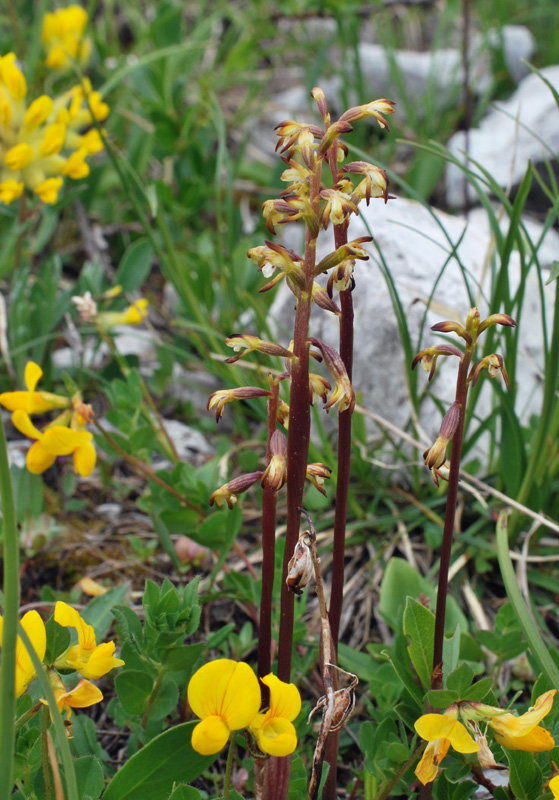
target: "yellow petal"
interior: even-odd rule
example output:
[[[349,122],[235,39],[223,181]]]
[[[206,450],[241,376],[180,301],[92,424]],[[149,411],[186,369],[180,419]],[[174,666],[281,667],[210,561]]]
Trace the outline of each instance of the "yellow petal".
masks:
[[[550,732],[541,727],[535,727],[526,734],[520,736],[516,735],[511,735],[507,732],[502,733],[494,730],[495,737],[498,743],[505,748],[512,750],[520,750],[530,752],[543,752],[551,749],[556,745]]]
[[[238,663],[228,659],[219,659],[202,666],[193,676],[188,687],[188,699],[191,707],[196,715],[203,719],[212,716],[220,716],[229,730],[238,730],[249,725],[259,711],[261,696],[257,678],[251,668],[243,662]]]
[[[298,715],[301,709],[301,698],[297,687],[293,684],[284,682],[272,674],[270,674],[261,679],[264,684],[270,688],[270,716],[283,718],[289,721],[293,721]]]
[[[95,686],[87,680],[81,680],[76,687],[64,695],[65,705],[75,708],[81,708],[88,707],[102,700],[103,696],[102,692]]]
[[[518,717],[511,713],[505,713],[492,718],[487,722],[494,732],[498,733],[502,736],[523,736],[528,733],[548,714],[552,707],[554,696],[557,690],[550,690],[537,698],[535,705],[527,712]]]
[[[415,771],[415,774],[422,784],[425,785],[434,780],[437,776],[439,766],[448,751],[450,744],[449,739],[440,739],[428,744],[420,761]]]
[[[74,451],[73,459],[75,472],[84,477],[90,476],[95,466],[96,460],[96,450],[92,443],[86,443],[85,445],[77,447]]]
[[[38,440],[42,438],[43,434],[34,426],[29,417],[28,413],[21,408],[16,408],[12,416],[12,423],[19,431],[30,438],[36,439]],[[11,393],[15,395],[26,394],[28,393]]]
[[[552,791],[554,800],[559,800],[559,775],[552,778],[549,783],[549,789]]]
[[[220,716],[209,716],[202,720],[194,729],[192,733],[191,744],[193,749],[202,755],[212,755],[221,751],[227,742],[230,734],[230,732]]]
[[[13,392],[7,392],[0,394],[0,403],[7,409],[12,412],[19,409],[19,410],[28,411],[28,405],[29,393],[26,391],[17,391]]]
[[[44,624],[38,612],[34,611],[28,611],[21,620],[21,625],[27,634],[40,661],[42,662],[44,658],[46,650],[46,632]],[[25,690],[30,682],[35,676],[36,672],[28,651],[18,635],[16,647],[16,696],[20,696]]]
[[[85,576],[78,582],[79,589],[86,594],[93,597],[100,596],[106,593],[108,589],[89,577]]]
[[[284,718],[275,716],[263,725],[259,727],[256,733],[256,738],[259,746],[262,752],[274,756],[285,756],[294,752],[297,744],[297,739],[295,729],[291,722]]]
[[[419,736],[429,742],[433,742],[441,738],[445,738],[449,740],[451,745],[456,751],[464,754],[478,752],[479,746],[468,732],[464,725],[449,715],[439,714],[425,714],[415,722],[415,729]]]
[[[58,624],[64,627],[74,627],[77,631],[79,644],[82,649],[92,651],[95,649],[96,645],[95,633],[93,628],[85,622],[76,610],[62,601],[58,601],[55,606],[54,619]]]
[[[43,373],[42,369],[34,362],[31,361],[26,364],[24,375],[24,379],[27,390],[31,393],[35,391],[36,386]]]
[[[67,427],[59,425],[54,426],[46,429],[42,437],[41,442],[45,450],[55,455],[68,455],[74,452],[76,448],[89,444],[93,437],[91,433],[87,431],[75,431]]]
[[[29,472],[33,474],[40,474],[50,467],[56,459],[56,456],[47,452],[43,447],[41,441],[36,441],[28,451],[26,459],[26,465]]]
[[[115,643],[113,641],[101,644],[95,648],[84,665],[79,667],[79,670],[85,678],[98,679],[116,667],[124,666],[124,661],[114,657]]]

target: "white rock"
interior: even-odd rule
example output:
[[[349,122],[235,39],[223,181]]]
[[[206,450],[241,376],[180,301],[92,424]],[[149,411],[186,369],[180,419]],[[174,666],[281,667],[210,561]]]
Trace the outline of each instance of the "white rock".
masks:
[[[538,75],[531,74],[520,83],[518,89],[508,101],[496,104],[496,108],[483,119],[479,128],[471,130],[469,134],[469,154],[471,162],[477,162],[490,173],[501,188],[518,186],[526,170],[529,160],[540,165],[544,159],[554,159],[559,152],[559,110],[550,89]],[[464,176],[462,170],[454,164],[448,164],[446,172],[446,201],[451,208],[461,208],[464,202]],[[451,137],[447,145],[452,154],[464,163],[465,133],[460,131]],[[542,74],[555,88],[559,90],[559,65],[540,70]],[[477,202],[477,196],[472,186],[468,184],[468,196],[471,203]],[[472,168],[477,171],[473,163]]]
[[[364,216],[353,220],[350,227],[350,239],[369,234],[365,222],[369,222],[376,241],[367,247],[372,259],[367,262],[356,262],[354,299],[355,315],[355,352],[353,384],[365,407],[404,429],[411,415],[409,397],[410,363],[406,360],[389,290],[380,268],[381,256],[390,272],[405,315],[414,353],[429,345],[444,342],[446,337],[428,330],[435,323],[449,318],[463,322],[471,304],[465,284],[466,279],[482,318],[497,311],[510,313],[511,309],[488,309],[486,301],[491,269],[483,270],[492,246],[487,227],[434,209],[428,210],[419,203],[399,198],[385,206],[379,201],[361,209]],[[542,336],[538,285],[532,268],[527,278],[517,379],[516,409],[524,420],[539,409]],[[438,433],[442,415],[430,393],[447,407],[454,398],[457,360],[453,358],[439,359],[436,376],[430,386],[422,369],[417,384],[426,394],[421,404],[420,423],[430,439]],[[284,332],[278,342],[288,341],[293,315],[293,297],[283,282],[269,314]],[[313,308],[310,334],[337,347],[339,321],[331,314]],[[478,410],[484,415],[499,398],[492,383],[484,376]],[[513,252],[508,271],[513,291],[520,278],[518,254]],[[285,226],[285,235],[290,236],[287,246],[299,251],[301,238]],[[558,250],[559,237],[552,231],[549,256]],[[331,248],[323,243],[319,246],[318,258],[323,257]],[[455,247],[464,269],[463,274],[452,252]],[[505,343],[502,339],[497,348],[506,359]],[[459,340],[450,334],[446,340]]]
[[[526,63],[532,59],[536,49],[536,44],[533,34],[525,25],[506,25],[501,28],[489,31],[488,40],[490,47],[494,50],[502,49],[505,64],[511,78],[518,84],[530,71]]]

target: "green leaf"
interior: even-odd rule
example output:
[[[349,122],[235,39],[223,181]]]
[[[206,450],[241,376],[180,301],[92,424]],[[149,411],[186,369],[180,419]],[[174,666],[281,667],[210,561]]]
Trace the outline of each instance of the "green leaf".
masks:
[[[198,644],[187,645],[176,647],[168,650],[163,659],[162,664],[166,671],[181,671],[191,669],[201,654],[204,648],[203,642]]]
[[[447,683],[447,688],[455,691],[461,699],[470,687],[472,683],[474,675],[472,668],[468,664],[463,663],[448,676]]]
[[[122,286],[123,292],[132,292],[138,288],[146,279],[151,269],[153,250],[152,246],[147,238],[141,238],[132,243],[126,250],[119,264],[115,278],[115,283]]]
[[[104,786],[104,773],[101,765],[95,756],[85,756],[79,758],[74,761],[74,766],[78,787],[79,797],[83,799],[88,798],[95,800],[100,797]]]
[[[532,754],[527,752],[505,750],[506,756],[508,760],[510,770],[509,777],[511,790],[516,800],[535,800],[541,796],[542,782],[542,772]]]
[[[551,265],[550,270],[550,274],[548,279],[545,283],[546,286],[551,283],[559,277],[559,261],[554,260]]]
[[[145,672],[130,669],[122,671],[115,679],[115,687],[120,701],[125,711],[132,715],[138,715],[142,714],[146,707],[147,701],[153,689],[153,679]]]
[[[71,636],[69,629],[61,626],[55,622],[52,616],[45,624],[47,639],[47,647],[44,660],[45,664],[52,665],[56,658],[70,646]]]
[[[430,686],[433,668],[433,654],[435,619],[434,614],[423,605],[412,598],[407,597],[404,615],[403,626],[404,634],[411,638],[408,648],[411,661],[421,681],[422,685],[426,688]]]
[[[456,668],[459,659],[461,642],[461,633],[458,626],[457,626],[453,635],[443,639],[443,681]]]
[[[483,700],[491,689],[492,685],[492,678],[486,677],[476,682],[462,695],[461,699],[472,702],[479,702]]]
[[[187,783],[195,779],[215,761],[218,755],[202,756],[194,751],[191,745],[191,734],[197,722],[189,722],[170,729],[155,738],[130,758],[112,779],[103,795],[103,800],[154,800],[166,797],[170,794],[174,784],[178,782]]]
[[[174,711],[178,704],[179,693],[177,684],[170,679],[166,679],[161,686],[158,691],[154,701],[149,711],[149,717],[150,721],[157,720],[162,720]]]
[[[412,567],[405,559],[397,558],[391,558],[386,567],[381,586],[380,603],[380,611],[393,630],[398,630],[401,625],[402,615],[405,603],[406,595],[418,600],[423,595],[429,599],[431,606],[435,607],[436,597],[436,589]],[[469,629],[466,618],[459,608],[454,598],[449,595],[446,602],[445,632],[453,633],[458,623],[460,630],[465,632]]]
[[[306,800],[307,796],[307,773],[303,762],[300,756],[292,758],[291,771],[288,795],[288,800]]]
[[[447,707],[460,699],[460,695],[456,691],[444,689],[442,690],[432,690],[427,693],[427,701],[435,708],[443,709]]]
[[[199,791],[195,788],[186,784],[182,784],[175,787],[169,796],[169,800],[200,800],[201,796]]]
[[[93,627],[98,641],[105,639],[107,635],[113,616],[112,608],[123,600],[128,589],[128,582],[115,587],[104,594],[93,599],[81,613],[82,618]]]

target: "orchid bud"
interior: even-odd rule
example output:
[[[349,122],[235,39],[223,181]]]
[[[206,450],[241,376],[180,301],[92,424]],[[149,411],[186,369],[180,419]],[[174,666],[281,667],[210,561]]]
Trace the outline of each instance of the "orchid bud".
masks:
[[[331,474],[331,468],[321,463],[313,463],[307,465],[306,477],[320,493],[326,496],[326,492],[323,488],[324,480],[330,478]]]
[[[225,343],[239,353],[238,355],[225,359],[225,363],[234,363],[251,352],[259,352],[263,354],[288,358],[295,358],[294,354],[289,352],[286,348],[269,341],[262,340],[258,337],[246,334],[235,334],[225,339]]]
[[[383,115],[384,114],[388,115],[394,113],[394,108],[395,102],[383,98],[371,102],[367,104],[351,108],[341,116],[339,121],[343,121],[351,123],[372,116],[376,118],[381,128],[390,130],[387,122]]]
[[[336,266],[347,259],[369,260],[369,255],[362,246],[363,243],[367,243],[373,241],[372,237],[367,236],[359,238],[341,246],[335,251],[323,258],[315,268],[314,272],[315,276],[327,271]]]
[[[496,324],[511,327],[517,327],[517,323],[508,315],[503,313],[497,313],[491,315],[482,322],[479,326],[479,333]]]
[[[447,333],[453,332],[465,339],[468,344],[472,344],[472,337],[464,327],[458,323],[453,321],[445,321],[434,324],[431,328],[432,331]]]
[[[324,310],[328,311],[337,315],[342,313],[327,291],[321,287],[317,282],[313,282],[312,299],[315,304]]]
[[[355,394],[347,373],[345,366],[339,354],[336,350],[323,342],[311,336],[308,341],[319,348],[324,358],[325,363],[333,377],[335,381],[335,387],[329,401],[324,407],[327,411],[336,404],[339,403],[339,409],[340,413],[346,410],[353,411],[355,404]]]
[[[411,367],[413,371],[419,362],[423,369],[429,372],[429,376],[428,380],[430,381],[434,375],[437,358],[441,355],[455,355],[461,360],[463,356],[462,352],[456,347],[452,345],[436,345],[423,350],[414,357]]]
[[[280,431],[276,430],[272,435],[270,441],[270,460],[262,476],[261,483],[262,486],[270,489],[275,493],[285,484],[287,477],[287,467],[286,458],[287,444],[284,434]]]
[[[224,410],[226,404],[235,400],[248,399],[259,397],[271,397],[271,392],[267,390],[256,387],[241,387],[233,389],[218,390],[209,397],[207,406],[208,410],[216,409],[216,421],[219,422],[219,419],[223,416]]]
[[[243,474],[233,479],[220,487],[211,494],[209,501],[210,506],[215,505],[221,508],[226,502],[230,510],[238,501],[237,494],[243,493],[255,483],[262,478],[264,472],[258,471],[253,473]]]

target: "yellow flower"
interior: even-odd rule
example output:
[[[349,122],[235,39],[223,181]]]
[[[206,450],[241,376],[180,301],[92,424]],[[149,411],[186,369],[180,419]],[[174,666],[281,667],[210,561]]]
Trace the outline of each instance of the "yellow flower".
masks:
[[[268,711],[255,717],[250,726],[250,730],[257,742],[260,749],[264,753],[275,756],[285,756],[294,752],[297,744],[296,732],[292,722],[298,715],[301,709],[301,700],[299,692],[294,684],[284,683],[271,673],[260,680],[270,689],[270,707]]]
[[[96,322],[105,330],[112,328],[119,325],[137,325],[142,323],[148,316],[147,308],[150,302],[147,299],[141,298],[121,312],[99,312],[96,318]]]
[[[25,435],[36,440],[27,453],[26,465],[28,470],[34,474],[40,474],[50,467],[54,462],[57,456],[63,456],[73,454],[73,458],[75,471],[83,477],[87,477],[92,472],[95,465],[96,457],[95,449],[92,443],[92,434],[84,430],[76,431],[61,425],[55,425],[42,432],[37,429],[31,421],[28,414],[23,409],[16,409],[12,416],[12,422],[17,429]]]
[[[103,696],[102,692],[95,686],[87,680],[81,680],[73,689],[68,690],[66,686],[58,674],[52,670],[48,670],[47,673],[53,692],[58,710],[62,714],[66,713],[66,732],[68,737],[71,737],[71,724],[70,719],[73,708],[83,708],[88,707],[102,700]],[[40,701],[46,705],[49,705],[44,699]]]
[[[124,661],[114,656],[115,645],[113,641],[97,645],[93,627],[87,624],[76,610],[62,601],[58,601],[55,606],[54,619],[60,626],[76,628],[79,644],[70,646],[67,651],[58,658],[54,665],[59,669],[75,669],[86,678],[95,679],[102,677],[112,669],[123,665]]]
[[[53,70],[64,70],[70,68],[72,59],[77,59],[82,66],[88,61],[91,51],[91,39],[82,37],[87,21],[87,13],[80,5],[72,5],[65,8],[59,9],[52,13],[47,13],[43,19],[42,40],[47,52],[46,65]]]
[[[18,635],[16,646],[16,664],[15,687],[16,697],[21,696],[29,684],[37,675],[29,654],[20,637]],[[44,624],[37,611],[32,610],[26,613],[21,620],[21,624],[28,636],[39,659],[43,661],[46,650],[46,632]],[[0,615],[0,642],[2,641],[3,619]]]
[[[22,182],[11,179],[0,182],[0,202],[1,202],[7,205],[11,203],[14,199],[20,197],[24,189],[24,185]]]
[[[55,177],[51,178],[47,178],[34,187],[34,191],[42,201],[47,204],[55,204],[58,198],[58,193],[63,183],[63,179],[60,177]]]
[[[219,659],[202,666],[193,676],[188,687],[188,701],[193,711],[202,720],[194,729],[192,735],[192,746],[195,751],[203,755],[211,755],[219,752],[226,744],[232,731],[243,729],[250,725],[257,715],[260,707],[261,697],[258,680],[250,667],[242,662],[238,663],[228,659]]]
[[[521,750],[531,752],[542,752],[552,749],[555,744],[552,734],[537,724],[551,711],[556,690],[550,690],[537,698],[535,705],[527,712],[520,716],[507,712],[488,718],[488,725],[492,730],[498,743],[505,748],[512,750]]]
[[[472,738],[463,724],[449,714],[425,714],[415,722],[415,729],[419,736],[428,742],[427,746],[415,772],[416,776],[424,785],[432,781],[436,778],[439,766],[451,746],[459,753],[474,753],[479,751],[479,744]]]
[[[89,175],[90,169],[85,160],[87,153],[86,148],[80,148],[71,154],[62,169],[63,174],[66,175],[72,179],[80,179]]]
[[[27,391],[8,392],[0,394],[0,404],[12,412],[20,408],[28,414],[39,414],[50,410],[67,408],[70,404],[70,400],[65,397],[45,392],[36,392],[35,388],[43,373],[42,369],[34,362],[28,362],[25,367],[24,380]]]
[[[549,785],[549,789],[552,791],[554,800],[559,800],[559,774],[550,780]]]
[[[10,148],[6,153],[4,157],[4,162],[8,169],[15,171],[21,170],[29,164],[33,156],[33,148],[28,144],[22,142]]]

